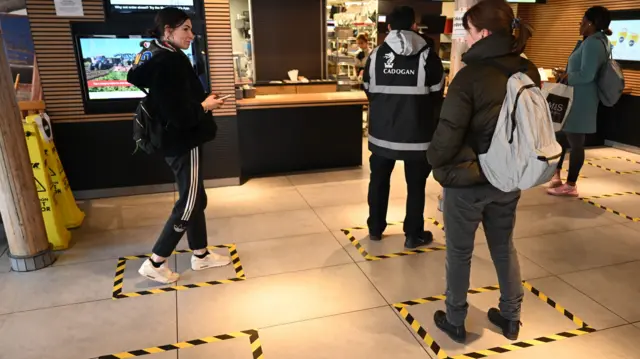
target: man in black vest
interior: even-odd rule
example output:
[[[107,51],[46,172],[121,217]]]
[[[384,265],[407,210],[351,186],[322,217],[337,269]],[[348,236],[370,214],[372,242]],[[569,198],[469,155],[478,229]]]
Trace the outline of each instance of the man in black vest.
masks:
[[[436,126],[439,108],[443,98],[444,76],[443,66],[432,41],[428,41],[416,32],[415,13],[411,6],[396,7],[388,18],[389,32],[384,43],[372,52],[366,65],[363,78],[365,90],[370,101],[369,142],[371,175],[368,195],[369,213],[368,223],[370,239],[380,241],[387,224],[386,218],[390,188],[390,179],[396,160],[403,160],[408,193],[404,231],[406,236],[405,247],[411,249],[430,244],[433,240],[431,232],[424,230],[425,187],[431,168],[425,155]]]

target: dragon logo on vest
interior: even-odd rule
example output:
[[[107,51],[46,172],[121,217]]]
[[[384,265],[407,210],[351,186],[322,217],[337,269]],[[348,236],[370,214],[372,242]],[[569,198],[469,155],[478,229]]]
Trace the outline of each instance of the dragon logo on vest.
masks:
[[[384,65],[386,67],[384,68],[390,69],[394,67],[395,56],[393,52],[391,52],[386,54],[385,53],[384,57],[386,61]]]

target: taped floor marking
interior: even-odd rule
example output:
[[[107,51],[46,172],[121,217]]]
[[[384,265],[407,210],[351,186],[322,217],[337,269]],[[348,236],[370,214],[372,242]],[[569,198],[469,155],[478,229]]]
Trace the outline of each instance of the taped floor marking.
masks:
[[[98,357],[97,359],[125,359],[132,358],[171,351],[190,348],[197,346],[244,337],[249,337],[253,359],[264,359],[260,339],[257,330],[248,330],[244,331],[226,334],[208,337],[171,344],[125,352],[106,355]]]
[[[405,256],[438,251],[442,251],[447,248],[444,246],[439,246],[415,249],[381,255],[371,255],[362,245],[358,239],[356,239],[352,232],[358,230],[368,230],[368,227],[359,226],[359,227],[346,228],[341,230],[350,242],[367,261],[376,261],[385,259]],[[437,227],[444,231],[444,227],[440,222],[433,218],[426,218],[425,222],[431,223]],[[394,226],[403,224],[404,222],[400,221],[398,222],[392,222],[386,224],[389,226]]]
[[[209,246],[208,249],[225,248],[229,250],[236,277],[232,278],[212,281],[166,287],[126,293],[122,292],[124,281],[124,275],[127,261],[132,260],[145,259],[149,258],[153,254],[148,254],[122,257],[118,259],[114,280],[112,295],[113,300],[119,299],[143,296],[178,291],[182,291],[192,289],[232,283],[242,281],[246,279],[242,265],[235,244],[225,244],[221,245]],[[191,253],[191,250],[176,250],[171,254]]]
[[[589,165],[615,174],[622,175],[636,174],[640,173],[640,170],[626,171],[620,171],[613,169],[594,163],[592,161],[610,160],[614,159],[621,160],[632,163],[640,165],[640,162],[628,158],[617,156],[611,156],[613,157],[608,157],[590,158],[585,160],[585,163]]]
[[[580,198],[582,201],[596,207],[604,210],[608,212],[629,220],[635,222],[640,222],[640,217],[633,217],[623,213],[602,205],[592,200],[598,199],[602,199],[611,198],[629,195],[635,195],[640,196],[640,192],[617,192],[619,193],[605,194],[605,195],[586,197]]]
[[[575,323],[579,327],[577,329],[558,333],[533,339],[520,341],[501,346],[454,356],[449,356],[418,321],[411,314],[408,309],[412,306],[427,303],[446,300],[446,295],[440,295],[412,300],[393,304],[393,306],[419,336],[428,346],[438,359],[477,359],[523,349],[583,335],[595,332],[596,330],[587,325],[585,322],[576,316],[525,281],[523,281],[523,287]],[[499,290],[499,286],[488,286],[483,288],[470,289],[467,293],[471,295]]]

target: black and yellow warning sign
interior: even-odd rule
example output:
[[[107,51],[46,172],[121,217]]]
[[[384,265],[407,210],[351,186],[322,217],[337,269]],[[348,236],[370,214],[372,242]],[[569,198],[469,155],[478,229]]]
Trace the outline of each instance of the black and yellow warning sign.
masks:
[[[246,331],[237,332],[207,337],[171,344],[129,351],[101,356],[97,359],[119,359],[132,358],[178,350],[181,350],[203,345],[240,338],[248,337],[250,342],[252,357],[254,359],[264,359],[260,338],[257,330],[244,330]]]
[[[447,354],[443,349],[409,311],[409,307],[421,304],[433,302],[442,301],[446,299],[446,295],[440,295],[412,300],[394,304],[393,306],[419,336],[428,346],[438,359],[478,359],[528,348],[592,333],[596,331],[582,320],[534,287],[527,282],[523,280],[523,287],[527,290],[562,314],[567,318],[571,320],[578,326],[577,329],[517,342],[513,342],[506,345],[458,355],[452,357]],[[488,286],[485,287],[468,290],[469,295],[489,292],[499,290],[499,286]]]
[[[208,249],[221,248],[226,248],[229,250],[236,277],[232,278],[191,284],[179,285],[161,288],[144,290],[135,292],[123,293],[124,277],[127,261],[132,260],[145,259],[151,257],[151,254],[128,256],[119,258],[117,265],[114,281],[112,295],[112,300],[158,294],[170,292],[181,291],[197,288],[208,287],[217,285],[227,284],[246,280],[246,278],[235,243],[221,245],[209,246]],[[191,250],[177,250],[172,254],[191,253]]]
[[[446,246],[438,246],[408,250],[404,251],[381,255],[374,255],[370,254],[353,234],[354,231],[362,230],[366,230],[369,228],[362,226],[343,229],[341,230],[350,242],[367,261],[376,261],[385,259],[432,252],[445,250]],[[444,231],[444,227],[440,222],[433,218],[428,218],[424,221],[431,223],[440,229]],[[390,226],[395,226],[403,224],[405,222],[399,221],[397,222],[391,222],[386,225]]]
[[[640,217],[633,217],[631,216],[605,206],[598,203],[594,200],[601,199],[611,198],[630,195],[633,196],[640,196],[640,192],[620,192],[618,193],[606,194],[598,196],[584,197],[580,199],[584,202],[613,214],[632,221],[635,222],[640,222]]]

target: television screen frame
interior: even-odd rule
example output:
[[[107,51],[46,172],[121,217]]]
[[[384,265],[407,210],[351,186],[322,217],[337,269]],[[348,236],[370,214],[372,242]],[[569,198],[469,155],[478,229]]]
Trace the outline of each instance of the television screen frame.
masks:
[[[614,21],[635,20],[640,21],[640,8],[636,9],[620,10],[611,11],[612,24]],[[613,58],[618,62],[622,68],[627,69],[640,70],[640,58],[637,60],[621,60]],[[640,40],[636,46],[640,47]],[[613,37],[618,35],[614,33],[612,36]]]
[[[107,23],[72,23],[72,33],[79,81],[85,113],[90,114],[129,113],[134,111],[141,97],[96,99],[91,99],[88,84],[88,78],[84,61],[85,57],[82,51],[81,39],[96,38],[134,38],[140,42],[147,38],[143,34],[142,26],[120,23],[111,21]],[[194,30],[198,34],[192,45],[192,53],[194,65],[194,69],[202,79],[204,89],[207,91],[211,88],[206,36],[204,32],[204,23],[194,22]]]
[[[117,0],[104,0],[104,10],[107,18],[124,19],[134,17],[151,17],[151,20],[159,10],[165,7],[181,7],[170,4],[164,5],[165,4],[149,5],[157,8],[140,10],[116,10],[112,2]],[[193,5],[186,8],[182,8],[183,10],[193,17],[197,18],[201,18],[204,13],[204,2],[199,0],[192,0]],[[154,0],[158,2],[170,2],[176,0]],[[142,2],[146,0],[138,0]]]

